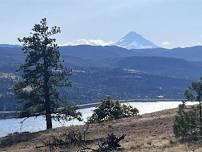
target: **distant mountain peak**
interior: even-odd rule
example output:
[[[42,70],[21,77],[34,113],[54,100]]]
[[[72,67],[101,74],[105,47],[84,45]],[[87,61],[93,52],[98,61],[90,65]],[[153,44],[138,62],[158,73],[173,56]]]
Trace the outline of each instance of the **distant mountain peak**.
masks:
[[[117,45],[117,46],[129,49],[140,49],[153,48],[157,48],[159,47],[152,42],[144,38],[144,37],[137,33],[132,31],[133,32],[130,32],[123,37],[117,42],[113,45]]]

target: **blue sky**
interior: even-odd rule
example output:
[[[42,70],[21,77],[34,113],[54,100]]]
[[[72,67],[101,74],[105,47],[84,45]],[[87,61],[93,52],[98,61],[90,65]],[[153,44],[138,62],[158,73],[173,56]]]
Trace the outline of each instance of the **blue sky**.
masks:
[[[106,41],[116,41],[126,34],[130,31],[135,31],[160,46],[168,47],[169,48],[183,46],[189,46],[202,44],[202,0],[0,0],[0,22],[1,20],[0,29],[0,43],[17,43],[17,38],[19,37],[26,36],[31,30],[32,26],[40,21],[42,17],[47,17],[49,24],[61,26],[63,34],[57,35],[58,43],[63,44],[67,42],[79,39],[102,39]]]

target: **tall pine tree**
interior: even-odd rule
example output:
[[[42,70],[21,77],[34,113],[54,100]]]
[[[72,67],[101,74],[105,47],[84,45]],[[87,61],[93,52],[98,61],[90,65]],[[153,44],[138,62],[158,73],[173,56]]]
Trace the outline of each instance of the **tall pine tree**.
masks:
[[[26,57],[25,62],[22,66],[21,64],[19,71],[22,77],[20,81],[14,86],[14,91],[17,97],[20,98],[23,105],[23,110],[20,117],[29,117],[34,116],[45,115],[46,119],[47,129],[52,128],[52,117],[60,121],[61,119],[68,120],[75,118],[81,120],[81,113],[77,112],[77,107],[67,106],[63,99],[60,97],[59,90],[61,87],[65,87],[72,86],[68,78],[71,74],[71,70],[69,70],[62,65],[60,58],[59,48],[56,43],[56,39],[51,37],[60,32],[60,28],[56,26],[50,28],[48,27],[46,18],[43,18],[39,24],[35,24],[29,37],[19,38],[19,42],[21,42],[23,46],[23,50]]]

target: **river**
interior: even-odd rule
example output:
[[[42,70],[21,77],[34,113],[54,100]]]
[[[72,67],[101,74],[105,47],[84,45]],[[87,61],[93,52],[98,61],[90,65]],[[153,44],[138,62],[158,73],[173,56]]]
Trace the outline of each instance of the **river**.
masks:
[[[5,136],[10,133],[18,132],[22,132],[27,131],[34,132],[42,130],[45,130],[46,126],[45,122],[45,118],[42,116],[36,118],[34,117],[32,117],[23,122],[23,126],[22,123],[21,123],[23,119],[15,119],[17,118],[11,119],[6,119],[0,120],[0,137]],[[177,102],[171,101],[173,102],[165,101],[161,102],[132,102],[126,103],[124,104],[129,104],[135,107],[139,110],[140,114],[142,114],[154,112],[167,109],[176,108],[182,102],[176,101]],[[93,108],[87,108],[83,109],[80,109],[81,114],[82,113],[83,120],[84,121],[80,122],[76,120],[73,120],[69,122],[64,122],[58,123],[60,122],[53,121],[53,128],[64,126],[77,125],[79,125],[84,124],[88,117],[91,116]],[[190,105],[194,104],[196,103],[187,103]]]

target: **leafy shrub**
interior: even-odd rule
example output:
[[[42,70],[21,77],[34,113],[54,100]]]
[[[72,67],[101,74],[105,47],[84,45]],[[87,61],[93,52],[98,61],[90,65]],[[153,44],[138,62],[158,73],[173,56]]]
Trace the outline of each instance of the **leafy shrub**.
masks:
[[[100,145],[99,146],[97,150],[94,151],[97,152],[111,152],[116,150],[121,147],[120,143],[119,142],[125,138],[125,135],[123,135],[120,137],[118,137],[112,133],[110,134],[108,134],[108,135],[103,143]]]
[[[129,117],[138,115],[139,112],[138,109],[131,107],[133,106],[122,104],[118,101],[113,101],[111,97],[107,97],[102,100],[100,105],[97,106],[95,110],[94,110],[92,115],[88,120],[89,123],[103,122],[104,121],[112,120],[116,119]]]
[[[184,94],[188,102],[189,101],[196,101],[198,102],[197,106],[190,107],[186,107],[185,102],[185,100],[182,105],[180,105],[176,116],[173,128],[174,133],[176,137],[182,139],[182,140],[189,139],[187,140],[194,139],[202,139],[202,76],[198,81],[194,82],[186,89]]]
[[[200,124],[199,107],[191,107],[187,108],[185,104],[181,104],[180,106],[179,104],[179,108],[176,115],[173,127],[174,135],[175,133],[176,138],[183,140],[181,141],[190,140],[194,140],[199,139],[200,135]]]

